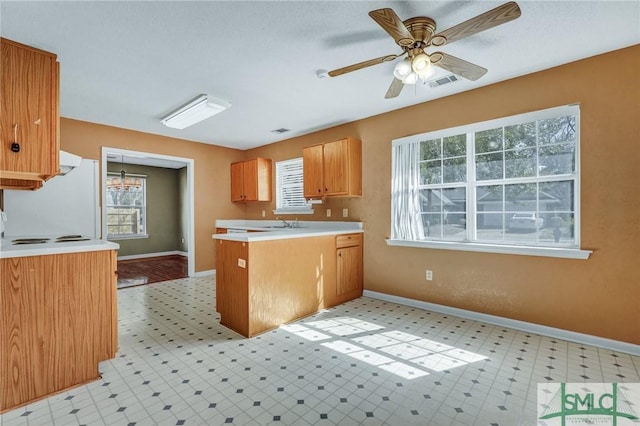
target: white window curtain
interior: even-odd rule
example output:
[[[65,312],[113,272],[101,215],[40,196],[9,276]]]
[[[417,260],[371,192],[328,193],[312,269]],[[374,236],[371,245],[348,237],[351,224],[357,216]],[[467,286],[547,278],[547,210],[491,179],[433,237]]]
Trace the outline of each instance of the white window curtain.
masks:
[[[424,231],[421,221],[421,214],[419,194],[419,162],[420,142],[398,144],[393,146],[392,157],[392,239],[411,240],[424,240]]]

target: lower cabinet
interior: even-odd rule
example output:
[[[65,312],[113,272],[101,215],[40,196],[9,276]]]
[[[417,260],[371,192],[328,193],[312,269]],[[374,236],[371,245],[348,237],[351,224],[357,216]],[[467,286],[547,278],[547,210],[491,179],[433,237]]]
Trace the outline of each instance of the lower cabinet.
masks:
[[[251,337],[321,310],[362,296],[362,234],[349,234],[338,236],[331,235],[303,238],[280,239],[246,242],[220,239],[216,241],[216,309],[220,316],[221,324],[247,337]]]
[[[16,407],[74,386],[99,378],[98,362],[115,357],[117,346],[116,289],[116,252],[111,250],[0,259],[0,305],[1,311],[0,334],[0,412]]]
[[[363,257],[362,234],[351,234],[347,235],[340,235],[336,237],[336,264],[337,268],[336,281],[336,295],[339,296],[356,294],[356,298],[362,295],[363,287]]]

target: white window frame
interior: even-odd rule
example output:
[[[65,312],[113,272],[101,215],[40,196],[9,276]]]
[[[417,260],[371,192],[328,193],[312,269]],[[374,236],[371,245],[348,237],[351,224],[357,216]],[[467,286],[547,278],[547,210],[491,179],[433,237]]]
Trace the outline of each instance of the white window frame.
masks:
[[[274,214],[313,214],[313,210],[311,204],[304,198],[303,169],[303,161],[301,157],[275,162],[276,200],[276,210],[272,210]],[[299,181],[295,183],[291,184],[284,183],[284,173],[295,173],[295,177],[299,177]],[[296,195],[292,197],[287,190],[293,188]]]
[[[140,179],[142,183],[141,191],[143,192],[143,202],[142,206],[132,206],[135,207],[139,207],[141,211],[143,232],[139,233],[119,234],[107,234],[107,240],[141,239],[148,238],[149,236],[147,232],[147,206],[146,202],[147,188],[147,176],[138,174],[128,174],[125,176]],[[120,207],[130,207],[127,205],[107,205],[105,207],[105,213],[108,221],[108,209],[111,207],[119,208]],[[108,172],[107,175],[108,178],[115,177],[119,177],[120,173]],[[108,233],[109,227],[107,222],[106,229]]]
[[[394,140],[393,146],[409,144],[463,134],[467,135],[466,163],[467,181],[462,184],[441,184],[447,187],[466,186],[466,215],[468,222],[466,226],[466,238],[462,241],[430,239],[413,233],[413,237],[405,238],[397,238],[395,234],[396,224],[391,223],[391,238],[385,241],[391,246],[399,246],[512,254],[582,259],[587,259],[592,251],[580,249],[580,134],[580,116],[579,105],[575,104],[532,112],[513,116],[415,135]],[[482,185],[535,182],[561,180],[574,180],[574,237],[575,245],[568,246],[519,245],[506,243],[477,241],[476,236],[476,198],[475,189],[477,185],[475,173],[475,148],[474,137],[475,133],[486,130],[526,123],[538,120],[560,117],[569,115],[576,115],[576,147],[575,170],[571,179],[566,179],[566,175],[544,178],[519,178],[482,181]],[[411,187],[416,190],[433,188],[437,189],[438,185],[417,185]],[[394,149],[392,177],[396,177],[396,162]],[[392,222],[399,215],[395,211],[392,197]]]

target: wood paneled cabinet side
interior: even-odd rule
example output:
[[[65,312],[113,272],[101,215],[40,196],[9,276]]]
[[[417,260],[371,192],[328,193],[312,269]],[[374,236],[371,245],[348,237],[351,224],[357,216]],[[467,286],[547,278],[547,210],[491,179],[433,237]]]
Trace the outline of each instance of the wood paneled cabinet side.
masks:
[[[222,324],[244,335],[249,336],[248,272],[247,271],[248,243],[233,241],[217,240],[216,255],[216,310],[220,315]],[[243,268],[238,263],[239,258],[246,262]]]
[[[1,95],[0,134],[0,189],[36,189],[42,186],[42,182],[59,173],[59,65],[54,54],[1,38],[1,65],[0,90]],[[14,149],[14,142],[19,143],[19,150]]]
[[[16,407],[71,387],[99,378],[98,363],[106,359],[113,358],[117,349],[116,287],[115,250],[105,250],[79,253],[61,254],[0,259],[0,302],[1,306],[0,337],[0,412]]]
[[[233,163],[231,165],[231,201],[236,202],[259,201],[271,201],[272,195],[272,159],[257,158],[256,159]]]
[[[304,193],[305,198],[320,198],[326,196],[362,196],[362,154],[361,141],[352,137],[304,148],[303,153]]]

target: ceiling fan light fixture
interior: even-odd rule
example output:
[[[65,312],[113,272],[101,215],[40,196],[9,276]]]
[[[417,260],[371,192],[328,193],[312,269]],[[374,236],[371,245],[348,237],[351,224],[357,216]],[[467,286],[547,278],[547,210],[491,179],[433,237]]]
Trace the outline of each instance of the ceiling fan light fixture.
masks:
[[[419,53],[421,54],[416,55],[411,62],[411,66],[412,70],[422,78],[426,77],[428,74],[433,73],[432,67],[431,65],[431,61],[428,55],[424,53]]]
[[[418,80],[418,74],[412,71],[403,79],[402,80],[403,84],[412,85],[416,84]]]
[[[397,63],[393,70],[394,77],[400,80],[404,80],[407,76],[411,74],[412,70],[411,60],[407,58]]]

